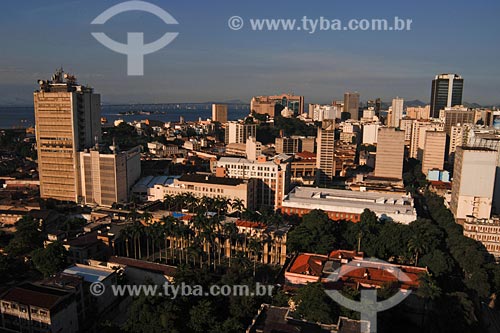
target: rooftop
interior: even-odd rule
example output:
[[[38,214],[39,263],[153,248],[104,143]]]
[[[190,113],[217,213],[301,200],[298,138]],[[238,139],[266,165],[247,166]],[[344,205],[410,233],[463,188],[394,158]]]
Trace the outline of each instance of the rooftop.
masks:
[[[50,310],[70,295],[71,294],[65,291],[27,283],[26,283],[9,290],[2,298],[3,300],[15,302],[26,305],[34,306]]]
[[[328,206],[348,208],[354,209],[362,211],[366,208],[378,213],[403,214],[414,215],[413,199],[408,195],[400,193],[392,193],[364,192],[344,190],[330,189],[307,187],[295,187],[283,200],[283,206],[287,206],[297,204],[303,206],[307,206],[312,209],[323,207],[328,211]]]
[[[102,282],[110,276],[114,274],[114,271],[109,269],[92,267],[91,266],[81,265],[77,264],[68,268],[63,271],[63,273],[68,274],[75,275],[83,277],[84,281],[90,283],[98,282]]]
[[[242,184],[246,182],[245,180],[233,178],[218,177],[210,175],[192,174],[187,174],[182,176],[178,180],[181,182],[185,182],[204,183],[209,184],[220,185],[237,186]]]
[[[174,276],[177,270],[177,267],[167,265],[139,260],[130,258],[114,256],[114,257],[109,258],[108,263],[115,263],[121,265],[123,265],[140,269],[169,276]]]

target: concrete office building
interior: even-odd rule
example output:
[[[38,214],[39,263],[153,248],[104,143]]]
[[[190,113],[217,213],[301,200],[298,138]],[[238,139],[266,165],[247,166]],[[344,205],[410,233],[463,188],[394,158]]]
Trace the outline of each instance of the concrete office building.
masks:
[[[462,99],[464,80],[462,77],[456,74],[441,74],[436,76],[432,83],[431,99],[430,108],[431,116],[434,118],[438,118],[441,110],[463,104],[462,103]]]
[[[419,119],[426,120],[430,119],[430,105],[426,105],[428,106],[418,107],[407,107],[406,112],[406,116],[413,119]]]
[[[212,104],[212,121],[216,122],[225,123],[228,121],[228,109],[226,104]]]
[[[405,132],[397,130],[393,128],[380,128],[378,134],[377,151],[375,169],[375,177],[396,179],[400,180],[402,179],[405,142]]]
[[[467,217],[461,224],[463,225],[463,232],[465,236],[478,241],[482,243],[488,252],[498,259],[500,259],[500,220],[497,218],[487,218],[483,219],[471,217]]]
[[[412,130],[413,122],[415,122],[415,119],[404,117],[400,122],[400,130],[404,131],[405,133],[405,144],[409,146],[411,141]]]
[[[446,133],[443,131],[425,131],[425,140],[422,163],[422,173],[427,177],[429,170],[437,169],[438,170],[443,170],[445,157],[446,139]]]
[[[284,153],[285,154],[293,154],[301,152],[306,151],[314,153],[315,151],[315,147],[316,137],[291,136],[292,137],[279,137],[275,139],[275,147],[276,153],[280,154]]]
[[[474,118],[475,114],[474,111],[462,106],[456,106],[458,107],[445,108],[441,113],[445,124],[444,129],[447,135],[451,135],[451,128],[459,124],[474,124]]]
[[[465,125],[457,124],[459,125],[452,126],[450,132],[450,136],[448,152],[448,161],[452,166],[454,163],[454,158],[456,150],[458,146],[463,146],[467,145],[468,139],[469,130],[471,129],[471,124],[463,124]]]
[[[366,145],[373,145],[377,143],[378,133],[378,132],[380,125],[375,123],[371,124],[364,124],[362,127],[363,136],[362,143]]]
[[[316,166],[317,170],[316,175],[317,179],[316,180],[317,185],[323,185],[331,183],[335,175],[335,126],[334,122],[323,122],[321,127],[318,128],[317,141],[317,151]]]
[[[76,299],[78,295],[74,292],[27,283],[24,283],[9,290],[0,297],[0,330],[6,332],[59,332],[76,333],[80,331],[77,305]]]
[[[314,121],[333,120],[337,118],[340,118],[340,114],[338,106],[328,105],[310,104],[310,110],[309,112],[310,118],[314,120]],[[311,110],[312,107],[312,112]]]
[[[324,211],[328,214],[329,218],[335,221],[342,220],[346,220],[354,222],[359,222],[364,209],[369,209],[375,213],[380,218],[389,219],[402,224],[408,224],[416,220],[417,216],[413,199],[409,195],[397,193],[363,192],[357,191],[341,190],[307,187],[295,187],[284,197],[282,205],[282,212],[288,214],[296,214],[300,216],[304,215],[315,209],[320,209]]]
[[[253,178],[257,179],[256,201],[257,209],[263,206],[271,207],[277,209],[282,201],[284,195],[288,192],[290,184],[291,172],[290,163],[286,163],[282,162],[278,159],[268,161],[265,156],[261,156],[255,161],[241,158],[223,157],[215,163],[216,176],[241,179],[249,179]]]
[[[225,130],[225,144],[236,143],[246,143],[247,137],[256,137],[257,124],[251,123],[248,124],[240,121],[232,121],[227,123]]]
[[[255,161],[258,157],[262,155],[262,146],[261,142],[257,141],[255,137],[249,137],[246,142],[246,148],[245,150],[247,159]]]
[[[266,114],[272,117],[279,115],[284,108],[288,108],[292,112],[295,117],[304,113],[304,97],[291,94],[280,94],[282,95],[266,96],[257,96],[252,98],[250,107],[251,111],[260,114],[264,115]]]
[[[344,105],[343,112],[347,112],[351,114],[351,119],[358,120],[359,120],[360,95],[359,93],[355,92],[354,93],[350,92],[346,92],[344,95]]]
[[[391,122],[390,126],[397,128],[401,127],[400,126],[400,120],[401,120],[403,116],[404,104],[404,99],[398,97],[392,100],[392,105]]]
[[[45,199],[50,198],[60,200],[77,202],[81,191],[79,179],[78,152],[91,147],[101,138],[100,110],[100,94],[93,94],[93,89],[86,86],[78,85],[74,76],[65,74],[61,68],[53,75],[51,80],[39,80],[39,89],[34,94],[34,101],[36,136],[38,155],[38,168],[40,180],[40,196]]]
[[[119,152],[117,148],[113,147],[114,153],[105,154],[100,152],[98,148],[79,153],[80,180],[82,192],[80,202],[86,204],[95,204],[105,206],[112,206],[113,203],[123,202],[127,202],[132,187],[140,177],[141,173],[140,147],[136,147],[128,151]]]
[[[441,121],[421,120],[417,120],[412,123],[412,127],[410,145],[410,157],[417,159],[422,160],[422,156],[425,145],[425,134],[427,130],[434,131],[432,130],[443,131],[444,129],[444,125]]]
[[[245,208],[252,210],[256,209],[256,202],[257,180],[252,178],[248,179],[239,179],[218,177],[211,175],[192,174],[188,175],[184,175],[179,178],[175,179],[171,182],[162,184],[156,184],[152,187],[148,189],[148,201],[164,200],[166,195],[174,196],[179,194],[190,193],[199,198],[204,196],[213,198],[220,197],[233,200],[238,199],[242,200]]]
[[[457,220],[465,219],[466,217],[471,216],[478,218],[490,218],[491,213],[498,153],[494,149],[471,147],[458,147],[455,155],[454,174],[452,185],[452,193],[450,205],[451,210]]]

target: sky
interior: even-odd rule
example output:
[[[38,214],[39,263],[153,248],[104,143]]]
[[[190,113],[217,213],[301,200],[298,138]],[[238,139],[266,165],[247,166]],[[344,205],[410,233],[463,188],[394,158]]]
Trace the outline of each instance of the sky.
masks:
[[[438,73],[458,73],[465,78],[464,101],[487,105],[500,104],[500,52],[498,16],[500,5],[499,0],[432,0],[407,1],[397,0],[312,0],[306,1],[260,0],[180,1],[150,0],[178,20],[179,25],[168,25],[151,13],[135,11],[116,15],[103,25],[90,25],[91,21],[106,9],[124,1],[116,0],[23,0],[19,1],[3,1],[0,13],[0,105],[30,105],[38,79],[48,79],[58,66],[77,76],[80,83],[92,85],[101,95],[103,103],[172,103],[240,100],[248,103],[252,96],[288,92],[305,96],[305,103],[329,103],[335,99],[341,99],[345,91],[358,91],[364,101],[378,97],[388,101],[397,96],[410,100],[416,99],[429,102],[431,81]],[[313,19],[322,17],[333,20],[385,18],[392,22],[395,16],[413,21],[411,31],[317,31],[313,34],[303,31],[251,31],[249,19],[300,19],[304,16]],[[92,37],[91,32],[103,32],[116,41],[126,42],[127,32],[144,32],[146,43],[153,42],[167,32],[179,32],[178,37],[166,47],[144,57],[144,76],[127,76],[127,56],[116,53],[102,45]],[[233,31],[228,26],[228,18],[239,15],[245,23],[241,30]]]

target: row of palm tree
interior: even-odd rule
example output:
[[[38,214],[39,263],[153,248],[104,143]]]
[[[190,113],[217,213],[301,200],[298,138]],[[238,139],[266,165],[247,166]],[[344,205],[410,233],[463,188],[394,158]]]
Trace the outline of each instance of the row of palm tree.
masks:
[[[212,197],[205,196],[198,198],[191,193],[186,192],[175,195],[165,195],[164,199],[165,209],[168,211],[179,211],[186,209],[191,213],[202,213],[213,212],[220,216],[226,215],[230,208],[231,209],[238,212],[239,216],[244,209],[245,209],[244,200],[238,198],[232,199],[220,196]]]
[[[124,243],[123,255],[137,259],[143,259],[143,244],[145,240],[145,259],[150,260],[176,264],[183,263],[202,266],[206,265],[213,266],[214,270],[223,263],[231,266],[235,260],[243,264],[248,259],[252,259],[255,273],[257,263],[263,261],[263,250],[266,245],[270,250],[274,243],[272,236],[265,233],[260,234],[240,233],[235,223],[231,222],[222,223],[222,217],[218,214],[211,216],[205,213],[197,212],[188,222],[171,216],[164,216],[158,223],[151,223],[151,215],[147,212],[140,215],[132,211],[129,217],[130,222],[122,231]],[[283,244],[278,242],[278,246],[271,250],[272,262],[280,263],[280,254],[278,250]]]

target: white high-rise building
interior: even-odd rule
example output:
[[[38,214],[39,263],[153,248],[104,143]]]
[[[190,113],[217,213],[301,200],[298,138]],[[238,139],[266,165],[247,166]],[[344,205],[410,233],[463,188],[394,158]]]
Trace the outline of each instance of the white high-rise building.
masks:
[[[400,126],[400,120],[401,120],[403,116],[404,104],[404,99],[398,97],[392,100],[392,113],[391,122],[390,126],[393,127],[399,128]]]
[[[225,131],[225,144],[236,143],[246,143],[248,137],[256,137],[257,124],[253,123],[246,123],[239,121],[231,121],[227,123]]]
[[[498,153],[494,149],[473,147],[458,147],[455,155],[454,172],[450,208],[456,219],[464,219],[469,216],[477,218],[490,218],[491,213]]]

